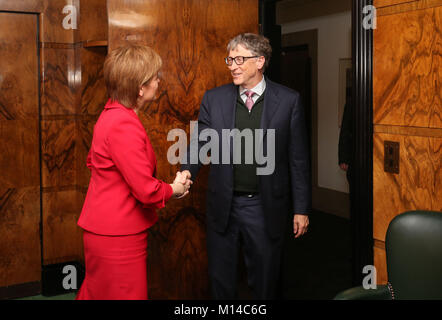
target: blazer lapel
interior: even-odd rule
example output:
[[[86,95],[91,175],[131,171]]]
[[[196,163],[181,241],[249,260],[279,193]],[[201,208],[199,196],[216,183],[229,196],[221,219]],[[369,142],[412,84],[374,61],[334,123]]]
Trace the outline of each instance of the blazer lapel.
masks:
[[[274,116],[277,111],[279,104],[278,93],[277,89],[270,80],[266,77],[266,88],[264,98],[264,106],[261,121],[261,127],[264,131],[264,137],[266,134],[268,129],[273,116]]]
[[[238,94],[238,86],[236,86],[232,84],[231,89],[226,97],[226,100],[222,100],[228,102],[222,107],[223,112],[224,124],[223,128],[226,129],[234,129],[236,103]]]

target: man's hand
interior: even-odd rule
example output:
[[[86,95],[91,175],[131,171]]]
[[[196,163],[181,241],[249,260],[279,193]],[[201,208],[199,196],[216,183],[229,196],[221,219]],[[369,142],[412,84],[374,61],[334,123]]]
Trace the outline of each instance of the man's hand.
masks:
[[[294,232],[295,238],[298,238],[303,235],[307,232],[309,223],[309,219],[307,215],[298,214],[294,214],[293,225]]]
[[[348,164],[346,163],[340,163],[339,165],[342,170],[347,171],[348,169]]]
[[[193,182],[190,179],[191,175],[189,171],[188,170],[184,170],[186,171],[176,173],[176,177],[173,183],[176,184],[176,183],[181,184],[184,186],[184,193],[178,196],[176,196],[176,199],[180,199],[186,196],[189,192],[190,187]]]

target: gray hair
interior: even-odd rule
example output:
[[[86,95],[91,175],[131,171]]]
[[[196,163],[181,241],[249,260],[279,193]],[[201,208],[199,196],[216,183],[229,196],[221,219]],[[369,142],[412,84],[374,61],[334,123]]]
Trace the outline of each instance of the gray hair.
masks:
[[[272,49],[269,40],[265,37],[261,35],[250,33],[244,33],[238,35],[232,39],[230,41],[227,46],[227,52],[231,51],[236,49],[238,45],[241,45],[252,52],[252,54],[265,57],[265,63],[263,67],[263,71],[268,67],[272,53]]]

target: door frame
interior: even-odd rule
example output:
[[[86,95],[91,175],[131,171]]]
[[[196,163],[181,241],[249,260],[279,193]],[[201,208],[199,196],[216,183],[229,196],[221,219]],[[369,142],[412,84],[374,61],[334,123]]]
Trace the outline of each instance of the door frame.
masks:
[[[352,171],[351,214],[353,249],[353,283],[356,287],[362,284],[364,266],[374,264],[373,243],[373,30],[364,28],[363,23],[367,16],[363,12],[364,7],[373,5],[373,0],[352,0],[352,50],[353,84],[352,96],[353,106],[353,152]]]

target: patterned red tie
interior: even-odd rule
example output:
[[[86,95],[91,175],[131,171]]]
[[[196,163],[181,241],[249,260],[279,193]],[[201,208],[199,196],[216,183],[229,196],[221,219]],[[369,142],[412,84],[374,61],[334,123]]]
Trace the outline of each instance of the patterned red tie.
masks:
[[[249,112],[250,112],[254,104],[252,97],[255,93],[252,91],[249,90],[245,92],[246,96],[247,96],[246,103],[245,102],[247,109],[248,107]]]

